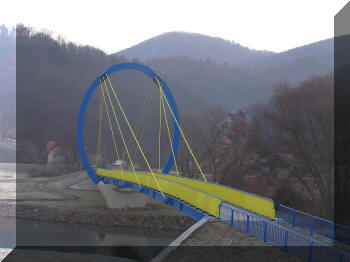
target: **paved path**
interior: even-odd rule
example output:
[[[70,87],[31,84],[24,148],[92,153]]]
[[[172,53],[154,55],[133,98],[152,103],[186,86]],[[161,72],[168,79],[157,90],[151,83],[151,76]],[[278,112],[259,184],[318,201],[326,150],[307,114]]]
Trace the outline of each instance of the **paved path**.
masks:
[[[209,221],[197,229],[184,240],[181,243],[177,248],[169,252],[168,256],[160,261],[179,262],[199,261],[203,262],[210,261],[217,261],[221,262],[226,261],[255,261],[264,262],[272,261],[281,262],[301,262],[302,260],[292,255],[285,252],[281,249],[273,246],[251,235],[216,220],[217,221]]]
[[[4,249],[0,248],[0,261],[2,261],[11,251],[11,249]]]

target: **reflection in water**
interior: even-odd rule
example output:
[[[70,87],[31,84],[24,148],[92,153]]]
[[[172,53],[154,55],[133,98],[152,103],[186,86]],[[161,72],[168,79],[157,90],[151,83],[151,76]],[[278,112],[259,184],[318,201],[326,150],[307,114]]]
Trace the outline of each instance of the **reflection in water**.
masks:
[[[182,232],[148,232],[137,230],[132,230],[128,229],[97,226],[47,222],[43,221],[21,220],[17,220],[17,245],[26,246],[30,245],[41,246],[166,246],[178,236]]]
[[[8,249],[10,248],[14,248],[16,245],[16,225],[15,218],[3,217],[0,216],[0,249],[4,248]]]
[[[0,215],[0,261],[1,261],[6,257],[8,253],[10,253],[12,249],[16,246],[16,227],[15,218],[1,217]]]
[[[148,261],[159,253],[163,249],[171,243],[181,232],[168,231],[164,232],[147,232],[139,230],[134,230],[112,227],[105,227],[88,225],[46,222],[42,221],[24,220],[17,220],[17,245],[22,246],[35,246],[41,248],[51,246],[54,250],[66,252],[71,252],[90,253],[108,255],[133,259],[140,261]],[[64,250],[60,250],[60,247],[64,247]]]
[[[16,198],[16,186],[15,182],[16,176],[16,167],[15,163],[0,163],[0,261],[16,246],[16,225],[15,218],[6,217],[2,217],[1,215],[7,215],[13,212],[10,212],[11,207],[13,208],[12,211],[14,211],[14,206],[8,204],[13,202]]]

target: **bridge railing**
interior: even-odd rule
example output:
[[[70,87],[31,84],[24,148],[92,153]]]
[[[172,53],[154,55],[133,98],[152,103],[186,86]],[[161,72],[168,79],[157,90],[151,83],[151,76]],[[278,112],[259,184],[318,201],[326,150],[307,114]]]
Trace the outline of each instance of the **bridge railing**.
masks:
[[[294,231],[281,226],[272,221],[267,218],[251,213],[225,202],[222,202],[220,206],[220,214],[219,219],[224,222],[232,226],[257,237],[268,243],[281,248],[285,251],[294,255],[308,262],[341,262],[350,262],[350,254],[327,245],[306,235]]]
[[[312,216],[312,215],[280,204],[278,207],[277,214],[278,221],[287,224],[291,226],[302,230],[312,236],[318,236],[327,240],[331,241],[331,243],[337,242],[343,245],[350,246],[350,228],[316,216]]]

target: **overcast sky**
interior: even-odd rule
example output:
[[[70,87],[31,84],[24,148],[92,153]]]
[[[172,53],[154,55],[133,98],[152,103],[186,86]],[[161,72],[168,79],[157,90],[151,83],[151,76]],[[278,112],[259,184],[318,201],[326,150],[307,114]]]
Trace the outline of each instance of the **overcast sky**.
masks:
[[[344,0],[242,0],[238,1],[232,0],[227,1],[215,0],[210,1],[202,0],[178,0],[174,1],[158,0],[137,1],[133,0],[96,1],[78,0],[59,0],[55,1],[41,0],[22,1],[14,0],[6,0],[1,2],[0,11],[0,24],[13,25],[20,23],[31,26],[37,29],[47,29],[53,32],[55,36],[61,35],[66,39],[81,44],[91,45],[99,48],[108,53],[113,53],[139,43],[147,39],[166,32],[175,31],[182,31],[199,33],[231,40],[254,49],[261,49],[279,52],[310,43],[332,37],[334,32],[334,15],[348,2]]]

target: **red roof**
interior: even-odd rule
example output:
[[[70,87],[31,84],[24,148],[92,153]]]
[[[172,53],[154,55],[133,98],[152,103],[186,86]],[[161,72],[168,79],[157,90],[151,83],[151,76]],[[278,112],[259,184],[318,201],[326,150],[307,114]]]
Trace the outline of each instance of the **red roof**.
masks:
[[[55,141],[49,141],[46,146],[46,148],[48,152],[52,150],[57,144],[57,142]]]

